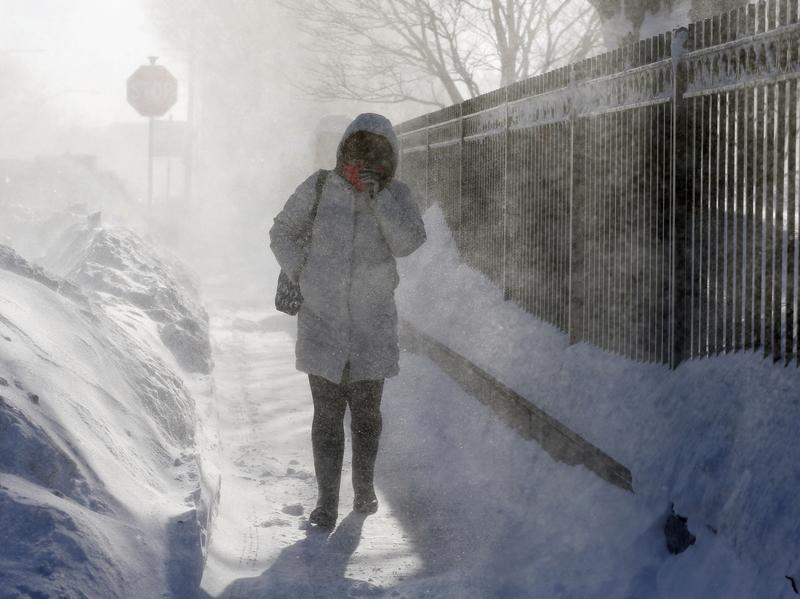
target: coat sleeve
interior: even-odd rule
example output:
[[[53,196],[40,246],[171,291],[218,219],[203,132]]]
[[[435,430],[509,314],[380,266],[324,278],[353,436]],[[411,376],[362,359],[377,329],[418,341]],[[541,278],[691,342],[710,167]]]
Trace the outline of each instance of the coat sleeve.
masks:
[[[426,232],[419,208],[409,188],[404,184],[398,181],[394,181],[377,195],[375,205],[375,213],[382,232],[392,254],[397,257],[403,257],[409,255],[421,246],[426,241]]]
[[[269,231],[270,247],[281,268],[293,282],[297,282],[306,258],[308,250],[302,243],[303,236],[313,224],[312,219],[312,212],[316,197],[316,180],[319,173],[316,173],[301,183],[287,201],[284,207],[274,218],[273,224]]]

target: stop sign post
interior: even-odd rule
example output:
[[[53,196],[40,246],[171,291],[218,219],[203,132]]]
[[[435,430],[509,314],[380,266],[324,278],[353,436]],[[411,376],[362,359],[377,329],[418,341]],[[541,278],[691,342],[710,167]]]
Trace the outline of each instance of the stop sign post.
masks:
[[[177,80],[164,66],[155,64],[157,57],[151,55],[148,59],[150,64],[141,66],[127,79],[127,101],[139,114],[149,118],[148,147],[148,207],[152,207],[153,183],[153,138],[154,118],[162,116],[177,102]]]

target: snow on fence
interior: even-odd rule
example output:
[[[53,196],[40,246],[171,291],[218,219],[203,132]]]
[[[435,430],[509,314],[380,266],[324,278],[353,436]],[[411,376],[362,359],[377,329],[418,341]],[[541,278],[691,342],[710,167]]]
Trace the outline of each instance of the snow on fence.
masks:
[[[800,199],[798,80],[800,76],[800,23],[797,0],[772,0],[734,10],[491,92],[398,125],[402,148],[401,177],[415,190],[424,206],[440,202],[464,260],[487,276],[524,309],[568,332],[572,341],[586,341],[637,360],[663,362],[675,368],[683,359],[745,349],[761,349],[777,361],[800,363],[798,348],[798,286]]]

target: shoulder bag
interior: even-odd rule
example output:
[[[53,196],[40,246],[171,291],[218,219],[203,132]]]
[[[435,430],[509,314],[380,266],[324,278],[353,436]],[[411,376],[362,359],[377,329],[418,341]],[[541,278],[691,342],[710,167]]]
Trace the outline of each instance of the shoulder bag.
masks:
[[[281,270],[278,279],[275,301],[276,308],[280,311],[293,316],[297,314],[301,306],[303,299],[300,289],[299,284],[292,281],[285,272]],[[310,251],[311,237],[312,231],[323,186],[328,175],[328,171],[322,170],[319,175],[316,182],[316,189],[315,198],[310,221],[307,231],[300,237],[299,241],[303,247]]]

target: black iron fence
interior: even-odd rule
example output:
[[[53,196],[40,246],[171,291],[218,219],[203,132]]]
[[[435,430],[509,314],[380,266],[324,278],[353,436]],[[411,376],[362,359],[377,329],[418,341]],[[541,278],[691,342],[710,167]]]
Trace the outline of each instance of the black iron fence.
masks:
[[[402,145],[401,177],[413,187],[425,206],[439,202],[464,259],[504,290],[505,297],[569,333],[572,341],[583,340],[638,360],[664,362],[674,367],[685,358],[756,348],[787,364],[798,359],[798,285],[800,201],[798,82],[800,75],[800,20],[797,0],[776,0],[752,5],[512,85],[406,122],[397,128]]]

